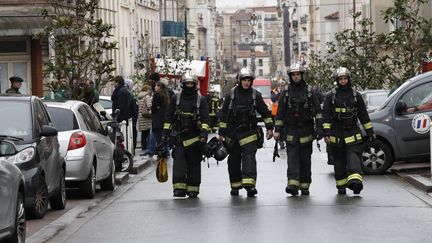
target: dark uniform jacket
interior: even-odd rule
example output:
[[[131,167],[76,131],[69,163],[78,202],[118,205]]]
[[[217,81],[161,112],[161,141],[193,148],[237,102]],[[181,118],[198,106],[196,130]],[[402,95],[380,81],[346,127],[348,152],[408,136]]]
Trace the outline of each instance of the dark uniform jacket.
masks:
[[[335,145],[352,144],[356,144],[362,141],[362,136],[357,123],[359,119],[367,134],[373,134],[373,128],[369,117],[366,106],[362,98],[361,94],[350,86],[346,86],[342,88],[336,88],[326,94],[323,110],[324,122],[323,126],[325,132],[325,136],[329,136],[331,144]]]
[[[7,94],[20,94],[22,93],[18,90],[11,88],[8,89],[4,92]]]
[[[117,121],[120,122],[124,120],[127,121],[130,117],[130,109],[131,95],[129,91],[125,86],[121,85],[121,87],[116,87],[111,97],[111,99],[113,103],[112,107],[112,111],[115,112],[116,109],[120,109],[120,112],[117,117]]]
[[[219,135],[225,136],[226,141],[229,145],[231,138],[235,137],[240,141],[240,145],[242,145],[241,139],[256,134],[257,128],[257,124],[256,111],[263,117],[263,119],[267,130],[273,130],[273,123],[270,111],[264,101],[260,92],[255,89],[256,97],[254,102],[253,95],[253,89],[252,87],[246,90],[238,86],[233,88],[225,97],[221,113],[221,119],[219,129]],[[234,99],[232,99],[232,92],[234,92]],[[232,106],[230,109],[230,104],[232,101]]]
[[[318,94],[312,91],[312,88],[305,81],[301,80],[296,84],[292,84],[288,85],[285,91],[281,93],[279,100],[277,113],[275,119],[275,131],[279,132],[284,125],[286,128],[286,138],[283,138],[289,143],[299,140],[301,144],[312,142],[315,138],[317,133],[321,134],[323,133],[322,126],[322,122],[323,118]]]
[[[198,96],[198,91],[194,90],[190,90],[186,91],[184,90],[172,97],[166,112],[165,121],[163,125],[164,131],[164,136],[168,136],[173,131],[177,138],[177,142],[182,142],[183,146],[186,147],[190,146],[201,138],[207,138],[208,132],[210,131],[209,124],[209,116],[208,107],[205,96],[201,96],[199,100],[199,113],[197,108]],[[177,107],[177,98],[180,94],[180,102]]]

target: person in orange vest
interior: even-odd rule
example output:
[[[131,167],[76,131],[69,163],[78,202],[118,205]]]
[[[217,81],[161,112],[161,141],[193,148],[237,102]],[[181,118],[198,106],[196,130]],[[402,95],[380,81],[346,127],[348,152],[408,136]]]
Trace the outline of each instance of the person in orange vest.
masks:
[[[280,96],[284,91],[286,83],[284,80],[280,80],[278,86],[279,87],[274,88],[271,93],[272,109],[272,115],[274,119],[276,115],[278,108],[278,103]],[[279,141],[279,145],[281,149],[285,149],[285,144],[283,139],[282,139],[280,140]],[[284,130],[283,128],[281,129],[282,137],[284,137]]]

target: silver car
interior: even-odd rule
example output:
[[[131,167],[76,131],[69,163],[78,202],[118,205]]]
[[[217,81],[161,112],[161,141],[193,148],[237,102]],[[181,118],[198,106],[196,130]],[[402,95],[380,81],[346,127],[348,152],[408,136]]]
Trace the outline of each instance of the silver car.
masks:
[[[0,138],[0,215],[0,242],[25,242],[26,234],[26,228],[24,204],[25,196],[25,189],[24,178],[19,168],[15,164],[8,161],[5,158],[13,155],[17,153],[14,144]]]
[[[59,130],[58,135],[60,146],[60,153],[64,156],[66,163],[66,182],[68,187],[79,187],[84,196],[88,198],[93,198],[96,190],[96,183],[99,182],[102,190],[114,190],[114,172],[115,170],[113,157],[114,153],[114,145],[109,138],[107,128],[104,128],[95,112],[85,103],[80,101],[70,100],[63,102],[45,102],[53,121],[54,126]]]
[[[378,89],[376,90],[368,90],[360,91],[360,92],[365,103],[367,107],[368,112],[372,112],[374,111],[380,106],[384,103],[388,96],[389,90]]]

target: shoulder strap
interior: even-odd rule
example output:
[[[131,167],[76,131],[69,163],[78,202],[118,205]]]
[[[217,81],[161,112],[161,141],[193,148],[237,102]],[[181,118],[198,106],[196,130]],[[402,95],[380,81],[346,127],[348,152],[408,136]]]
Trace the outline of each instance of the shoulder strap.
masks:
[[[200,110],[201,96],[201,95],[199,91],[197,91],[197,102],[196,100],[197,113],[199,116]]]
[[[180,93],[175,94],[176,96],[176,106],[178,107],[180,104],[181,97],[182,91],[178,92]]]
[[[331,90],[332,96],[332,105],[334,105],[336,97],[336,88],[334,88]]]
[[[355,88],[356,87],[352,87],[353,95],[354,98],[354,102],[357,103],[357,92]]]
[[[233,87],[230,91],[230,97],[229,110],[231,110],[233,105],[233,101],[235,97],[235,87]]]

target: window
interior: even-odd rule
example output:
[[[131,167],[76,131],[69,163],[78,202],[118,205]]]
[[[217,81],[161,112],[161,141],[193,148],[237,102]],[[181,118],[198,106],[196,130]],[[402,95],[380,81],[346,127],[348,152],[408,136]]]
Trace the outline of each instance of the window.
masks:
[[[246,67],[247,65],[247,59],[243,59],[243,66]]]
[[[52,118],[54,127],[60,132],[79,129],[78,123],[74,114],[70,109],[59,108],[53,107],[48,107],[48,110]]]
[[[263,70],[261,69],[259,69],[259,76],[263,76]]]
[[[259,59],[258,62],[259,60],[259,66],[261,66],[262,68],[263,64],[263,59]]]
[[[408,108],[407,112],[412,112],[420,110],[420,111],[431,110],[432,110],[432,82],[428,82],[428,83],[418,86],[410,90],[402,96],[402,100],[404,101]]]

